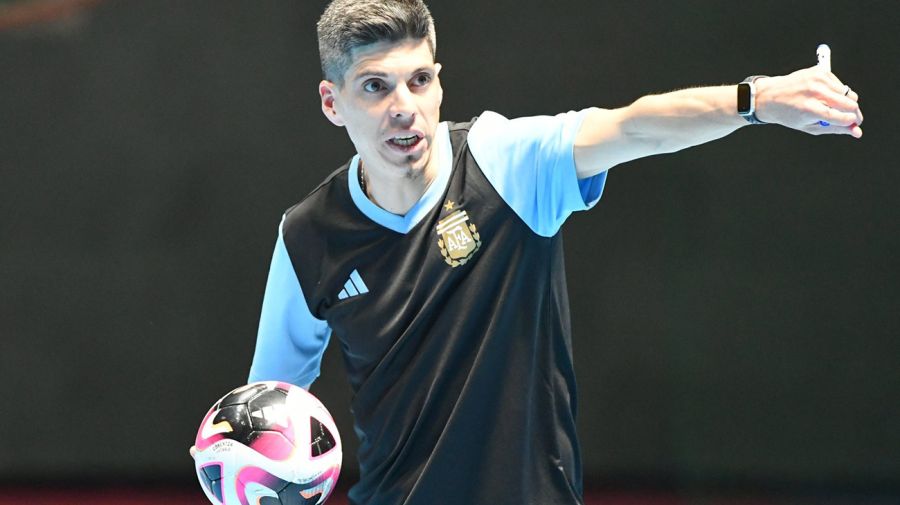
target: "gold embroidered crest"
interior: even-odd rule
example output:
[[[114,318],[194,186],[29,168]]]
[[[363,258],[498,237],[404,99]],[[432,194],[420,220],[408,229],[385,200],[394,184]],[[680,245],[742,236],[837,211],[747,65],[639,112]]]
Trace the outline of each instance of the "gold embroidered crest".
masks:
[[[444,259],[450,266],[455,267],[465,264],[481,246],[480,234],[474,224],[469,222],[469,218],[466,212],[460,209],[439,221],[435,231],[441,237],[437,242]]]

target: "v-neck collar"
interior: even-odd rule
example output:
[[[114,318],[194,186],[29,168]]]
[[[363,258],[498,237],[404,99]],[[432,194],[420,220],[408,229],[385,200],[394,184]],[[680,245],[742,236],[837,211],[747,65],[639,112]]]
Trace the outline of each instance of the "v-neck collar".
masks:
[[[378,224],[401,234],[406,234],[420,222],[440,201],[449,181],[452,168],[452,151],[450,143],[449,128],[446,122],[441,122],[435,132],[436,145],[432,148],[439,152],[438,169],[437,176],[431,183],[422,196],[404,215],[393,214],[374,204],[363,192],[359,183],[359,154],[355,155],[350,162],[348,177],[349,188],[352,199],[357,208],[370,219]]]

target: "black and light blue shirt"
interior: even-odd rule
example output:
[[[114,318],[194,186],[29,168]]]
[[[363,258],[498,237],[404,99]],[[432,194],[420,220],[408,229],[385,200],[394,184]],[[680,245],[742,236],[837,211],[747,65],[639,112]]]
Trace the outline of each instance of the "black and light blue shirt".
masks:
[[[601,195],[607,173],[579,181],[576,177],[573,146],[584,112],[510,120],[488,111],[471,123],[442,123],[436,134],[439,173],[420,200],[403,216],[388,213],[367,199],[358,184],[358,156],[328,178],[306,198],[286,212],[280,226],[265,295],[250,380],[281,380],[307,387],[318,377],[322,354],[332,336],[339,339],[354,396],[352,407],[359,443],[360,481],[351,491],[351,502],[358,505],[461,503],[487,505],[581,503],[581,467],[575,428],[575,381],[560,227],[572,212],[592,207]]]

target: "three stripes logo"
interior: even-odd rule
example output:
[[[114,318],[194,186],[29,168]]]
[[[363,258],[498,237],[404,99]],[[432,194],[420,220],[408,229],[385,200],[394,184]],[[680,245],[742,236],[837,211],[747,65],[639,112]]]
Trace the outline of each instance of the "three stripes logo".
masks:
[[[359,295],[368,293],[369,291],[357,270],[354,269],[349,278],[345,283],[343,288],[338,295],[339,300],[344,300]]]

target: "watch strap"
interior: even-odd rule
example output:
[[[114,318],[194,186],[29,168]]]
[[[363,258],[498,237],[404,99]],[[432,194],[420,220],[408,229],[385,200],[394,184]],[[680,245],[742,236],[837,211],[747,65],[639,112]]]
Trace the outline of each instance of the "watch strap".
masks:
[[[740,84],[750,84],[751,94],[750,98],[751,104],[751,111],[747,114],[739,112],[739,114],[747,120],[751,124],[768,124],[756,117],[755,99],[756,101],[755,90],[755,81],[760,78],[769,77],[764,75],[752,75],[744,79]]]

